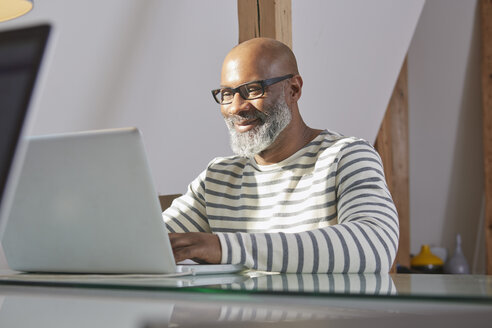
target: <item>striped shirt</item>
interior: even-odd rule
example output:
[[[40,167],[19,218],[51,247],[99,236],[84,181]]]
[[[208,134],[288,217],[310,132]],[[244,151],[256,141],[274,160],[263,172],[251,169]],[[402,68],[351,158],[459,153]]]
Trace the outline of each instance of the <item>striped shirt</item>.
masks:
[[[222,250],[222,263],[243,264],[252,269],[283,272],[327,272],[331,273],[364,272],[388,272],[395,257],[399,238],[398,216],[386,184],[380,158],[372,146],[362,139],[347,137],[325,130],[311,142],[287,159],[272,165],[258,165],[255,160],[236,156],[214,159],[203,173],[190,184],[186,193],[175,201],[162,215],[169,232],[211,232],[219,237]]]

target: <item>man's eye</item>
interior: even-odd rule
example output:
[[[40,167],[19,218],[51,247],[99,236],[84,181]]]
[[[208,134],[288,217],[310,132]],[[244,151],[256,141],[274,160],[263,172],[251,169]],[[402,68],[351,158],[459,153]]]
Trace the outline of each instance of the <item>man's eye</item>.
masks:
[[[255,85],[251,85],[253,86],[248,86],[247,89],[248,92],[254,92],[261,91],[261,86]]]
[[[225,90],[221,92],[222,96],[222,98],[229,98],[233,97],[233,92],[226,90]]]
[[[247,87],[247,91],[249,95],[250,96],[254,97],[256,96],[260,96],[262,93],[262,89],[260,85],[250,85],[248,86]]]

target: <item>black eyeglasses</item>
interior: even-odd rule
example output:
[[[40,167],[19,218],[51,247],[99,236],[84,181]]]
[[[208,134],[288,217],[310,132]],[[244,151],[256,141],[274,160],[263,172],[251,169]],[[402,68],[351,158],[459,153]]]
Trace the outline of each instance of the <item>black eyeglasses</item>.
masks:
[[[295,75],[289,74],[280,77],[270,78],[270,79],[254,81],[245,83],[235,88],[225,88],[215,89],[211,91],[214,98],[217,103],[224,105],[232,103],[234,97],[236,93],[239,93],[242,98],[246,100],[250,100],[259,98],[263,96],[265,92],[265,87],[269,86],[292,77]]]

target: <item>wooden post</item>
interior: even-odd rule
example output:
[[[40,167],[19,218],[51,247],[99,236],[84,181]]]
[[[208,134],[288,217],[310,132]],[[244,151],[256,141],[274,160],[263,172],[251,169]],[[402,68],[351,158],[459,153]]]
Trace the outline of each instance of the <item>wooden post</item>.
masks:
[[[486,245],[486,273],[492,275],[492,0],[480,0],[480,6],[481,28],[481,61],[482,83],[483,130],[484,169],[485,189],[485,224],[484,228]]]
[[[292,48],[291,0],[238,0],[239,41],[239,43],[255,37],[266,37],[273,38],[282,42]]]
[[[257,0],[238,0],[237,3],[238,13],[239,35],[239,44],[247,40],[260,36],[259,27],[258,11],[258,7]]]
[[[407,59],[405,59],[388,106],[376,140],[375,146],[381,157],[384,167],[387,183],[399,215],[400,233],[399,247],[395,263],[409,267],[410,263],[409,189],[409,154],[408,131],[408,95],[407,72]],[[391,272],[395,272],[394,266]]]

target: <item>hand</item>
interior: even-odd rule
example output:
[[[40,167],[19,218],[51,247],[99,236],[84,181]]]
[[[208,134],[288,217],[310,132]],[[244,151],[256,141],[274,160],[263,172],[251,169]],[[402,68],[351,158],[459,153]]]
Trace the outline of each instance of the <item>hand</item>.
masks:
[[[204,263],[220,264],[222,255],[220,242],[218,236],[210,233],[196,232],[191,232],[187,233],[169,233],[170,240],[176,263],[186,259],[191,259],[200,263],[206,262]]]

